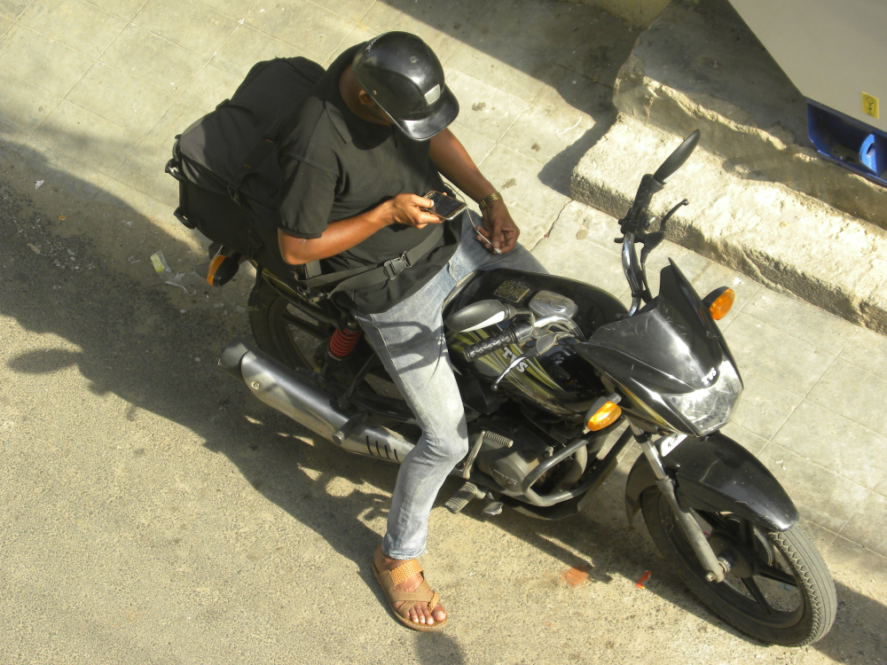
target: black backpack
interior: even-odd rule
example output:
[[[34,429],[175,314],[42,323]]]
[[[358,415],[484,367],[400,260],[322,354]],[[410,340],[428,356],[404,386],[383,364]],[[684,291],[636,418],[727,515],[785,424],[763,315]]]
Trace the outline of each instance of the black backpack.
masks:
[[[293,266],[287,266],[280,256],[277,239],[277,201],[280,178],[277,157],[277,143],[287,119],[325,71],[319,64],[297,56],[260,62],[253,66],[232,97],[218,105],[215,110],[199,119],[178,136],[165,171],[179,181],[179,206],[174,215],[188,228],[197,229],[211,241],[258,263],[282,278],[292,277]],[[319,265],[299,266],[298,277],[302,279],[319,274]]]
[[[278,140],[289,118],[324,72],[321,66],[303,57],[276,59],[255,64],[231,98],[223,102],[212,112],[199,119],[178,136],[165,170],[179,181],[179,206],[174,215],[188,228],[197,229],[214,243],[207,278],[210,283],[221,286],[236,273],[240,260],[251,259],[304,293],[326,298],[341,290],[362,288],[392,279],[430,251],[444,232],[444,225],[436,225],[421,243],[399,257],[382,264],[323,274],[318,261],[298,266],[286,265],[279,251],[277,235],[278,221],[277,201],[281,178],[278,163]]]

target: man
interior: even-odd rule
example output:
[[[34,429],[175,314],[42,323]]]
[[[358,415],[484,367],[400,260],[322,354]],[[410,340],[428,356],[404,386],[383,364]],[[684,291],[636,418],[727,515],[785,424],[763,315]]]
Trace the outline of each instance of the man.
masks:
[[[281,146],[280,163],[283,176],[280,204],[279,246],[284,259],[293,266],[323,259],[329,271],[388,264],[390,271],[377,282],[341,293],[423,429],[423,435],[400,469],[383,542],[374,554],[373,569],[398,620],[419,631],[442,628],[448,618],[415,559],[425,552],[428,515],[442,483],[468,450],[467,429],[461,398],[448,360],[441,311],[442,302],[460,280],[475,270],[507,267],[540,272],[544,270],[517,241],[519,232],[502,199],[474,164],[462,145],[447,128],[459,112],[458,101],[445,84],[442,66],[430,48],[415,35],[392,31],[341,53],[291,119]],[[474,213],[464,213],[449,223],[427,210],[433,204],[421,194],[445,189],[441,174],[482,206],[483,227]]]

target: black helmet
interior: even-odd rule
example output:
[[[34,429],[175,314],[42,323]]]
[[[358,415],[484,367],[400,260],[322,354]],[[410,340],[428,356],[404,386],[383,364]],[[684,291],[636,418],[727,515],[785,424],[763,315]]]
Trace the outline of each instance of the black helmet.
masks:
[[[446,88],[442,65],[432,50],[417,36],[403,32],[390,32],[381,35],[368,42],[356,53],[352,65],[357,80],[375,102],[391,119],[400,130],[412,139],[421,140],[429,139],[447,127],[458,116],[459,106],[454,94]]]

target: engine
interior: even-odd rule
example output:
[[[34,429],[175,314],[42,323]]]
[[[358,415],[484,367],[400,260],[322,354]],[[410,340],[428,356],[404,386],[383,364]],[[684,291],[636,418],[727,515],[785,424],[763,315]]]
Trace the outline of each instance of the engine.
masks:
[[[472,440],[481,447],[473,463],[477,469],[490,476],[509,494],[521,495],[524,482],[531,473],[540,471],[539,467],[555,452],[555,446],[524,424],[505,425],[501,420],[488,429],[481,429],[477,425]],[[585,469],[588,457],[586,448],[582,448],[575,454],[546,470],[533,483],[534,490],[542,493],[577,480]]]

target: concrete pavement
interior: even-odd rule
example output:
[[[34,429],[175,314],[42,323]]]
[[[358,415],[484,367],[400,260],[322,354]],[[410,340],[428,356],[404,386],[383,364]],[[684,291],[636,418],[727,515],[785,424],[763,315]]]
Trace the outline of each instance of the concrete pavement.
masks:
[[[617,481],[594,509],[567,524],[537,523],[509,513],[489,526],[472,513],[455,518],[436,508],[428,566],[459,621],[445,636],[419,642],[383,614],[363,557],[382,529],[394,469],[343,455],[290,426],[229,383],[217,381],[212,358],[233,333],[245,333],[246,279],[213,293],[194,283],[180,289],[160,282],[147,257],[162,248],[176,273],[195,263],[202,244],[171,217],[177,188],[162,171],[175,134],[230,94],[254,62],[278,55],[306,55],[326,65],[341,49],[385,30],[406,29],[424,37],[440,55],[463,109],[454,130],[511,206],[527,244],[549,268],[625,295],[610,217],[569,200],[570,173],[613,123],[612,84],[637,35],[603,11],[559,2],[360,0],[334,2],[230,0],[0,0],[0,141],[4,150],[3,265],[8,286],[0,302],[2,333],[0,436],[9,463],[3,474],[4,581],[2,662],[289,662],[296,644],[322,662],[595,662],[609,658],[675,663],[705,652],[713,663],[758,657],[803,662],[869,662],[881,652],[887,581],[887,420],[878,405],[887,388],[887,340],[672,244],[656,251],[657,262],[671,255],[702,292],[724,283],[736,289],[740,301],[723,325],[746,382],[746,394],[729,432],[767,463],[794,498],[838,582],[841,607],[833,634],[809,650],[766,649],[742,639],[699,608],[667,571],[652,596],[634,596],[634,580],[657,560],[644,531],[626,532]],[[678,632],[686,642],[666,658],[653,650]],[[638,179],[655,164],[634,164]]]

